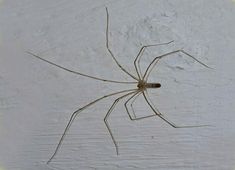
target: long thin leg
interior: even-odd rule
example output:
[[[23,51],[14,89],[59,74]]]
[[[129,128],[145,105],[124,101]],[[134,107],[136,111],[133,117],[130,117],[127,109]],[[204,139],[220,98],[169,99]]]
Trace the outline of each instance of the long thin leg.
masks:
[[[83,73],[71,70],[59,65],[54,63],[39,56],[33,53],[27,51],[26,53],[27,53],[37,58],[38,59],[39,59],[52,65],[57,67],[58,68],[59,68],[74,74],[86,77],[97,80],[106,82],[117,83],[129,84],[133,84],[137,82],[128,82],[122,81],[110,80],[97,77],[88,75]]]
[[[132,95],[124,104],[125,107],[129,117],[131,118],[129,119],[133,119],[131,115],[127,106],[127,105],[130,101],[131,100],[133,99],[132,103],[131,103],[132,105],[134,100],[135,101],[136,98],[141,94],[140,91],[138,91]],[[132,112],[134,116],[135,119],[136,117],[136,116],[134,112],[134,109],[132,109]]]
[[[134,93],[136,92],[132,92],[128,93],[116,99],[111,106],[104,118],[104,122],[108,130],[113,142],[115,146],[117,155],[118,155],[118,146],[116,141],[114,137],[110,128],[107,120],[114,108],[119,101],[121,99],[133,93]]]
[[[72,114],[61,137],[57,146],[53,154],[47,162],[48,165],[56,155],[61,146],[62,143],[67,133],[67,132],[75,119],[81,111],[82,111],[90,106],[103,99],[108,97],[122,93],[133,91],[136,91],[136,89],[132,89],[128,90],[125,90],[109,94],[99,98],[95,100],[80,108],[74,112]]]
[[[196,61],[200,64],[204,66],[205,67],[212,69],[212,68],[200,61],[190,54],[181,49],[179,50],[173,51],[159,56],[155,57],[149,65],[146,70],[144,74],[143,79],[147,78],[146,79],[146,82],[148,77],[147,76],[146,78],[147,74],[149,75],[151,73],[148,73],[148,71],[151,72],[152,71],[151,67],[153,67],[157,64],[154,63],[159,61],[158,60],[162,59],[164,57],[169,56],[173,54],[181,52],[182,53]],[[149,70],[150,68],[150,71]]]
[[[167,123],[174,128],[187,128],[200,127],[211,126],[209,125],[204,125],[188,126],[179,126],[175,124],[166,118],[165,118],[163,114],[151,104],[147,96],[144,91],[142,93],[144,97],[144,98],[149,106],[150,106],[151,110],[158,116]]]
[[[141,93],[139,92],[134,98],[132,101],[130,105],[131,107],[132,112],[134,116],[135,119],[136,117],[135,111],[133,105],[134,103]]]
[[[131,108],[132,106],[132,105],[136,98],[141,94],[143,93],[140,92],[138,92],[136,93],[129,98],[124,104],[124,105],[126,109],[126,111],[130,119],[130,120],[135,121],[135,120],[139,120],[151,117],[156,116],[156,114],[145,116],[140,117],[136,117],[136,115],[134,118],[132,117],[128,108],[128,105],[127,105],[130,101],[132,98],[133,100],[131,104]],[[134,112],[133,108],[132,107],[132,111],[135,116]]]
[[[150,47],[154,47],[162,45],[167,45],[175,41],[173,41],[172,39],[172,41],[164,43],[156,44],[142,46],[139,51],[134,61],[134,63],[135,69],[140,80],[142,77],[143,77],[141,71],[140,64],[139,66],[140,60],[140,59],[142,55],[146,48]]]
[[[157,64],[159,62],[160,58],[156,59],[154,63],[147,73],[145,77],[147,78],[145,80],[147,81],[150,74],[153,69]],[[144,81],[144,76],[143,79]]]
[[[111,56],[121,70],[125,72],[127,74],[134,79],[138,81],[138,78],[133,75],[130,73],[124,68],[122,66],[117,60],[110,48],[109,45],[109,17],[108,8],[106,7],[107,20],[106,31],[106,47]]]
[[[155,109],[155,111],[156,109],[159,114],[160,112],[156,107],[149,96],[148,91],[149,90],[145,90],[144,92],[147,98],[150,103]]]

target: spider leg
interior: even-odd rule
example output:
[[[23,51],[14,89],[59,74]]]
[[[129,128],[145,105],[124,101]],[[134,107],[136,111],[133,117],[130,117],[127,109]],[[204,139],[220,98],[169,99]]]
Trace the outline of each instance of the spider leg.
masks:
[[[124,105],[126,109],[126,111],[130,119],[130,120],[135,121],[135,120],[139,120],[151,117],[156,116],[155,114],[146,116],[138,117],[137,118],[134,112],[134,110],[132,106],[133,102],[135,102],[135,101],[139,96],[139,95],[143,92],[139,91],[138,92],[131,96],[124,104]],[[131,105],[132,110],[134,117],[134,119],[131,115],[128,107],[128,103],[132,100]]]
[[[173,122],[169,120],[165,117],[164,116],[158,109],[153,106],[148,98],[149,97],[145,94],[144,90],[142,93],[144,97],[144,98],[149,106],[150,106],[151,110],[158,116],[167,123],[174,128],[187,128],[200,127],[211,126],[209,125],[197,125],[189,126],[191,125],[187,126],[179,126],[174,123]]]
[[[40,60],[50,64],[56,67],[71,73],[82,76],[97,80],[107,82],[116,83],[129,84],[133,84],[137,82],[128,82],[122,81],[110,80],[97,77],[86,74],[80,72],[74,71],[70,69],[64,67],[60,65],[54,63],[41,57],[40,56],[28,51],[25,52],[36,58]]]
[[[141,93],[139,92],[134,98],[131,103],[131,105],[130,103],[131,108],[134,118],[136,118],[135,110],[134,109],[133,105],[134,103]]]
[[[99,98],[78,109],[72,113],[72,115],[70,117],[69,122],[68,122],[64,131],[61,137],[53,154],[47,162],[48,165],[56,155],[58,152],[67,133],[69,129],[73,122],[80,112],[92,105],[105,98],[115,95],[122,93],[128,92],[132,91],[132,93],[137,89],[131,89],[129,90],[125,90],[109,94]]]
[[[140,60],[142,56],[142,55],[144,52],[146,48],[159,46],[162,45],[167,45],[175,41],[173,41],[172,39],[172,41],[164,43],[157,44],[145,45],[141,47],[134,61],[134,66],[136,71],[139,78],[140,79],[143,77],[141,71],[140,64]]]
[[[108,119],[108,118],[118,102],[119,102],[119,100],[133,93],[136,93],[134,92],[130,92],[122,96],[117,98],[113,103],[109,109],[107,113],[104,118],[104,122],[108,130],[113,142],[115,146],[117,155],[119,154],[118,150],[118,146],[116,141],[113,135],[107,119]]]
[[[107,21],[106,30],[106,47],[113,60],[115,61],[119,68],[131,77],[136,80],[139,81],[139,79],[127,71],[118,61],[114,55],[112,51],[109,46],[109,14],[107,6],[106,8]]]
[[[164,57],[169,56],[176,53],[181,53],[186,54],[184,55],[191,58],[203,66],[207,68],[213,69],[212,68],[202,62],[190,54],[181,49],[178,50],[177,50],[161,55],[154,58],[147,68],[144,74],[143,79],[147,78],[146,79],[147,82],[147,80],[149,75],[153,68],[154,66],[155,68],[156,63],[161,59]]]

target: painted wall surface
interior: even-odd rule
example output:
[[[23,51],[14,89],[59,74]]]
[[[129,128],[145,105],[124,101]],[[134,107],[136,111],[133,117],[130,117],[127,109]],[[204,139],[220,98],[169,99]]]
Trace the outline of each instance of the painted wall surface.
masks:
[[[146,0],[69,0],[22,0],[18,1],[6,0],[0,0],[0,170],[47,170],[51,169],[68,170],[171,170],[235,170],[235,87],[235,2],[231,0]],[[175,41],[168,45],[148,48],[143,54],[140,64],[142,72],[156,56],[179,49],[183,49],[213,69],[208,69],[181,53],[162,58],[150,74],[149,82],[159,82],[163,86],[158,89],[152,89],[148,91],[152,102],[162,114],[177,125],[212,125],[207,127],[180,129],[173,128],[161,119],[156,117],[135,121],[130,120],[124,106],[128,96],[119,101],[108,120],[119,149],[119,153],[117,157],[114,145],[104,122],[104,118],[108,110],[114,101],[119,95],[104,99],[85,110],[76,118],[67,135],[60,150],[49,166],[45,164],[52,154],[72,113],[76,110],[99,97],[125,89],[136,88],[136,85],[110,83],[98,81],[69,73],[37,59],[25,52],[29,51],[72,70],[103,78],[124,81],[133,81],[133,79],[123,72],[114,62],[108,52],[105,45],[106,12],[104,7],[108,7],[110,18],[110,47],[121,65],[130,73],[136,75],[133,63],[140,47],[144,45]],[[140,94],[133,105],[137,117],[154,114]]]

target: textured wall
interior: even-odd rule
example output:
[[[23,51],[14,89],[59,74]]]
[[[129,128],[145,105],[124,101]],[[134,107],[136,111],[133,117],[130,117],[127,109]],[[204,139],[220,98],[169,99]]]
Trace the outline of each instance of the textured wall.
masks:
[[[166,170],[184,169],[189,170],[235,170],[235,108],[234,104],[235,92],[234,88],[235,48],[235,2],[230,0],[127,0],[114,1],[110,0],[73,0],[69,1],[65,0],[23,0],[19,1],[1,0],[0,7],[0,170],[38,170],[55,169],[88,170],[116,170],[120,169],[131,170],[137,169]],[[133,61],[141,46],[174,40],[169,46],[154,47],[144,52],[141,62],[141,67],[143,71],[155,56],[181,48],[215,69],[208,69],[182,54],[175,55],[161,60],[151,74],[149,81],[162,83],[162,88],[149,91],[150,98],[156,107],[172,121],[180,125],[190,125],[211,124],[211,127],[180,129],[174,129],[159,118],[155,117],[137,121],[130,121],[123,105],[127,98],[117,104],[109,119],[109,123],[119,147],[120,155],[116,155],[114,146],[103,121],[105,115],[115,98],[104,99],[81,113],[74,122],[58,153],[49,166],[45,164],[53,152],[72,112],[96,98],[112,92],[135,87],[131,85],[123,85],[101,82],[68,73],[39,60],[25,53],[25,51],[31,51],[47,59],[71,69],[95,76],[126,81],[133,81],[117,67],[105,48],[105,35],[106,19],[105,6],[109,8],[110,18],[110,46],[120,62],[129,72],[134,73]],[[145,101],[140,96],[134,106],[137,116],[144,116],[152,114]]]

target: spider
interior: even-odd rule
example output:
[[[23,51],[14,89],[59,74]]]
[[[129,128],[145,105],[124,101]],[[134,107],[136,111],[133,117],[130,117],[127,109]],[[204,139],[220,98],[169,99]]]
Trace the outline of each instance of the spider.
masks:
[[[149,75],[160,59],[177,53],[181,53],[197,62],[207,68],[211,68],[209,66],[203,63],[187,52],[182,49],[175,50],[156,57],[152,60],[148,66],[143,74],[140,69],[140,59],[145,49],[149,48],[163,45],[167,45],[173,42],[173,41],[158,44],[146,45],[142,46],[139,51],[134,61],[134,66],[137,76],[134,75],[129,72],[119,63],[111,49],[109,45],[109,14],[107,6],[106,9],[106,41],[106,47],[109,54],[114,61],[120,69],[134,80],[133,82],[125,81],[119,81],[101,78],[75,71],[69,69],[45,59],[31,52],[27,51],[28,54],[35,57],[56,67],[64,70],[71,73],[93,79],[105,82],[125,84],[136,84],[136,88],[132,89],[124,90],[112,93],[106,95],[96,99],[82,107],[73,112],[56,147],[54,152],[47,162],[48,165],[51,162],[58,152],[67,133],[67,132],[75,119],[79,114],[82,111],[93,105],[103,99],[120,94],[122,95],[115,99],[111,106],[107,112],[104,118],[104,122],[115,146],[116,152],[118,156],[119,153],[118,146],[113,134],[108,123],[108,119],[111,113],[119,101],[124,98],[129,97],[124,104],[127,113],[129,118],[133,121],[147,118],[157,116],[174,128],[183,128],[198,127],[207,126],[209,125],[187,126],[179,126],[175,124],[166,118],[152,103],[148,95],[147,90],[151,88],[157,89],[161,87],[161,83],[149,83],[148,80]],[[146,116],[140,117],[136,117],[132,105],[135,101],[141,94],[147,103],[150,108],[153,112],[153,114]],[[132,116],[130,112],[130,108],[128,108],[128,104],[132,99],[131,106],[133,114]]]

